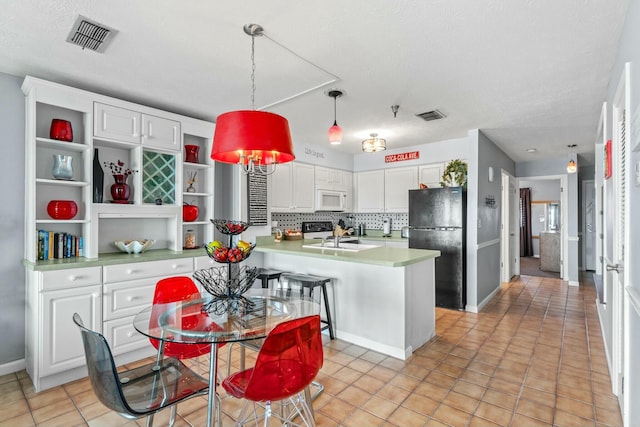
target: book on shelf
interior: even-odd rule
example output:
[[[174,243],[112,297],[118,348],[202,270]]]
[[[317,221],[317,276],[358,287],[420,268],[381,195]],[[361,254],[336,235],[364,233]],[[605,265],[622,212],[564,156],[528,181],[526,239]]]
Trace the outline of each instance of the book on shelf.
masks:
[[[82,256],[83,238],[64,232],[57,232],[45,230],[38,230],[37,235],[37,246],[38,260],[47,260],[69,258]]]

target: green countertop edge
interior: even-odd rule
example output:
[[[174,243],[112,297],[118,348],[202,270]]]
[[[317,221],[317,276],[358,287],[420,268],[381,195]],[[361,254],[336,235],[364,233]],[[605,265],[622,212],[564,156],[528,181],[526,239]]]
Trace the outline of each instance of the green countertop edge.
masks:
[[[204,248],[179,251],[174,251],[167,249],[150,250],[140,254],[110,253],[99,254],[99,258],[88,258],[80,257],[50,260],[48,261],[39,261],[35,263],[23,260],[23,265],[30,270],[39,271],[57,270],[121,264],[166,260],[180,258],[187,258],[203,256],[208,256]]]
[[[257,245],[253,251],[267,253],[277,253],[307,257],[329,259],[339,261],[368,264],[391,267],[401,267],[428,260],[433,259],[440,256],[440,251],[435,250],[395,248],[383,247],[368,249],[357,252],[351,252],[328,249],[316,249],[302,248],[303,244],[317,243],[317,240],[306,240],[274,242],[271,236],[257,238]]]

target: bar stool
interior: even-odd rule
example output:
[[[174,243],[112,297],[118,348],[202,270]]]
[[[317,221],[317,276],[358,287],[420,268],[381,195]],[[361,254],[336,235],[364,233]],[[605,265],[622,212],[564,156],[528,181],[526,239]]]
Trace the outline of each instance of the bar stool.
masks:
[[[324,303],[326,319],[320,321],[325,324],[321,329],[322,331],[328,329],[330,338],[331,340],[335,339],[332,319],[330,309],[328,296],[326,288],[326,284],[332,280],[331,278],[306,274],[289,273],[285,272],[280,275],[280,286],[289,296],[291,291],[290,284],[297,283],[300,285],[300,295],[304,297],[304,290],[308,288],[308,295],[311,299],[313,295],[313,291],[316,287],[320,287]],[[287,287],[285,290],[284,286],[285,284]]]
[[[262,288],[265,289],[269,288],[269,280],[276,280],[280,281],[280,278],[284,271],[266,268],[259,268],[258,270],[259,272],[255,279],[260,279],[262,284]]]

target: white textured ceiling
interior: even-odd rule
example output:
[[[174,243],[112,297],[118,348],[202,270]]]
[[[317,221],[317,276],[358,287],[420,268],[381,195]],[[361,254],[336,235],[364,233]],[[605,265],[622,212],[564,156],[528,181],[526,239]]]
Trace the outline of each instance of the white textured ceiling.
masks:
[[[223,1],[181,0],[120,0],[98,1],[74,0],[0,0],[0,71],[19,76],[30,75],[212,121],[222,112],[237,109],[250,109],[251,38],[242,31],[245,23],[261,23],[268,37],[256,38],[256,107],[277,103],[267,109],[288,117],[296,148],[306,144],[327,145],[327,130],[333,121],[333,100],[323,93],[328,88],[338,88],[347,92],[338,101],[338,122],[345,132],[340,151],[360,153],[360,141],[374,131],[387,138],[389,149],[467,136],[468,129],[481,129],[516,162],[569,155],[568,144],[577,144],[576,153],[592,153],[601,106],[605,100],[628,0],[326,0],[322,1],[264,0]],[[79,13],[118,31],[104,54],[81,49],[64,41]],[[429,123],[417,118],[415,114],[438,108],[447,118]],[[401,105],[395,119],[390,108],[393,104]],[[534,155],[524,152],[529,146],[539,149]],[[335,75],[339,81],[327,85]]]

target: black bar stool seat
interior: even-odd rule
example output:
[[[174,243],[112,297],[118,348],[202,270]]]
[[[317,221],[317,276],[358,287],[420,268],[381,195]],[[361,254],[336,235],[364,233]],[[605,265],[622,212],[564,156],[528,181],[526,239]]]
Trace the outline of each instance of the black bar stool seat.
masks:
[[[331,340],[335,339],[334,330],[330,309],[328,296],[326,288],[326,284],[331,282],[332,278],[307,274],[289,273],[285,272],[280,275],[280,287],[290,296],[291,288],[290,284],[298,283],[300,287],[300,295],[304,297],[304,290],[307,289],[309,298],[313,296],[313,291],[316,287],[320,287],[324,303],[325,309],[326,320],[321,320],[324,325],[321,330],[329,330],[329,335]],[[287,285],[287,289],[283,287]]]
[[[280,278],[284,271],[274,269],[264,268],[259,268],[259,272],[255,279],[260,279],[262,284],[262,288],[265,289],[269,288],[269,280],[276,280],[280,281]]]

